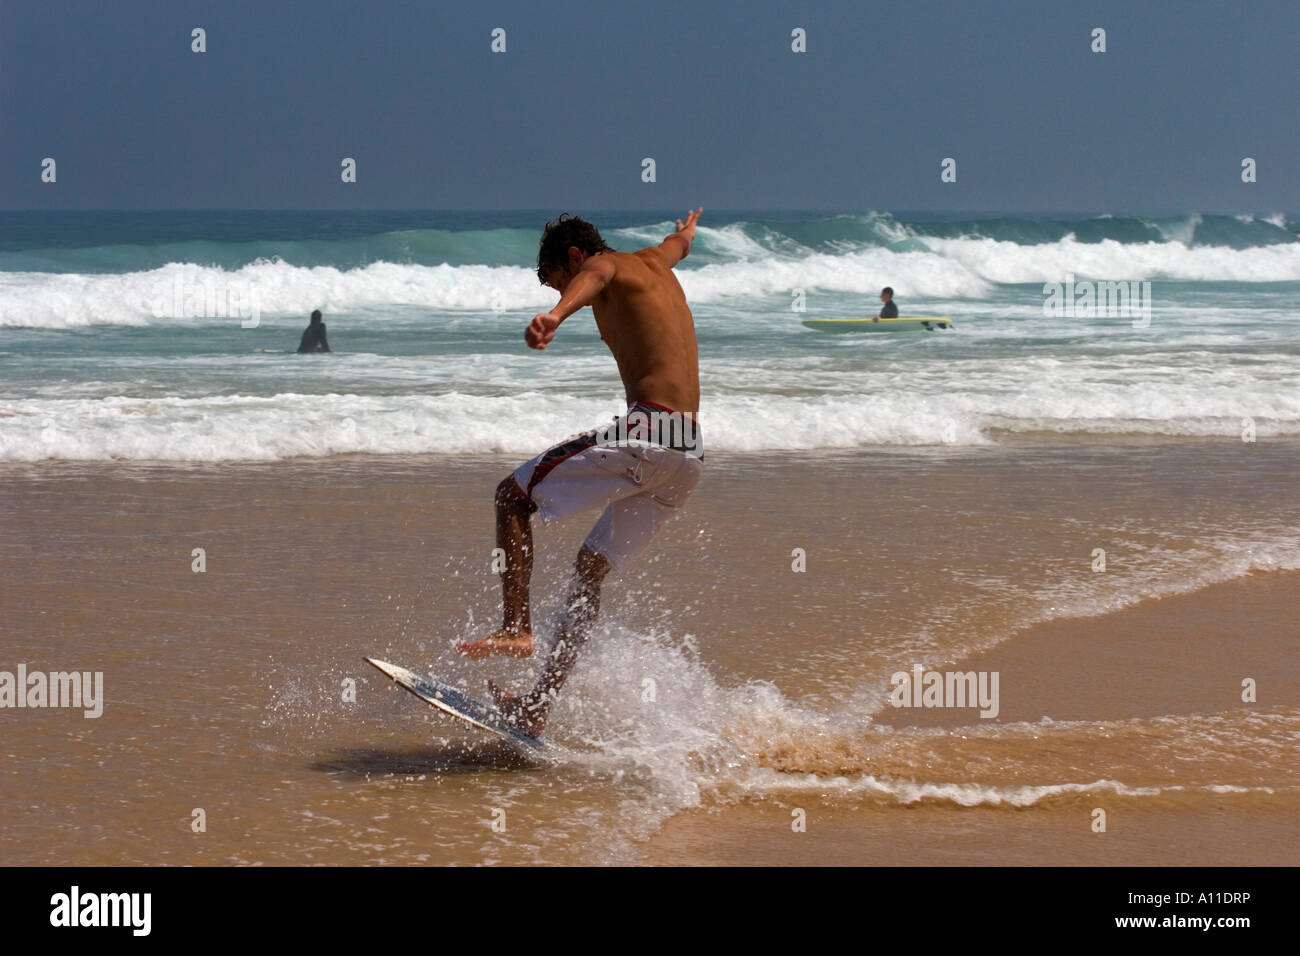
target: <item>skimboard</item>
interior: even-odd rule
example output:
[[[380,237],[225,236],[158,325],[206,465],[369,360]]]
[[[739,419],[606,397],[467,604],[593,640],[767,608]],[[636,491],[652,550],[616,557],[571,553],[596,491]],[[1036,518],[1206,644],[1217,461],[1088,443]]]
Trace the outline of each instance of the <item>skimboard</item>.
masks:
[[[952,321],[944,317],[898,317],[875,320],[868,318],[848,318],[806,319],[801,322],[806,327],[821,331],[839,333],[862,332],[934,331],[938,329],[948,329],[952,327]]]
[[[420,675],[403,667],[371,658],[365,658],[366,661],[413,694],[442,711],[467,723],[498,735],[528,753],[543,753],[552,749],[552,745],[542,739],[530,736],[510,723],[492,703],[482,700],[434,678]]]

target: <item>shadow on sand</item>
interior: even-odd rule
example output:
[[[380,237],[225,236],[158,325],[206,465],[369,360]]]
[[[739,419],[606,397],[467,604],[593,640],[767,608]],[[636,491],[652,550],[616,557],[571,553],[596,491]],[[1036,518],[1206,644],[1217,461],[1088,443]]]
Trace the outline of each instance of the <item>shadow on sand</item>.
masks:
[[[353,748],[326,755],[309,766],[312,770],[328,773],[342,773],[357,777],[432,774],[442,775],[491,771],[517,771],[540,767],[542,762],[525,757],[507,744],[494,742],[479,745],[467,746],[450,745],[440,748],[427,748],[399,751],[370,748]]]

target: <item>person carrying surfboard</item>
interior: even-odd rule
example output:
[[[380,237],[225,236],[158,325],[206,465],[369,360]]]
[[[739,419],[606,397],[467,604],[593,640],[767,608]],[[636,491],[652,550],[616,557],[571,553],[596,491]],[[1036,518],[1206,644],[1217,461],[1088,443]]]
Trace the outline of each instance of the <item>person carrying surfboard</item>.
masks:
[[[533,650],[529,587],[533,558],[530,518],[535,511],[545,520],[562,519],[584,510],[604,509],[579,552],[556,642],[534,689],[519,698],[488,681],[497,708],[525,732],[536,738],[599,610],[601,584],[610,571],[623,568],[645,548],[658,528],[682,507],[701,478],[703,449],[697,420],[699,399],[697,343],[692,315],[672,268],[689,254],[702,207],[676,221],[677,229],[659,244],[627,254],[609,248],[591,223],[565,215],[547,224],[540,242],[537,272],[540,281],[562,295],[554,309],[535,315],[524,333],[529,348],[546,350],[563,320],[590,304],[600,335],[614,356],[623,383],[629,412],[612,423],[563,441],[519,466],[496,487],[496,542],[506,555],[502,581],[504,618],[502,627],[479,640],[457,644],[457,651],[474,659],[497,655],[527,658]]]
[[[878,315],[872,320],[877,322],[883,318],[897,318],[899,314],[897,306],[892,302],[893,294],[893,289],[890,287],[884,287],[880,294],[880,299],[883,305]]]

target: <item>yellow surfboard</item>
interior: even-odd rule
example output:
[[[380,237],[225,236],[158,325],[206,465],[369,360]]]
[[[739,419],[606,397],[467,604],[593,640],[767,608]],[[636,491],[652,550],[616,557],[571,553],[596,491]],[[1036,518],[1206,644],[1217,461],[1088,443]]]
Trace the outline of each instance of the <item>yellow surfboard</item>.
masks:
[[[862,332],[934,331],[938,329],[949,329],[953,327],[951,320],[945,317],[898,317],[877,319],[865,318],[840,318],[806,319],[801,322],[804,326],[820,331],[837,333]]]

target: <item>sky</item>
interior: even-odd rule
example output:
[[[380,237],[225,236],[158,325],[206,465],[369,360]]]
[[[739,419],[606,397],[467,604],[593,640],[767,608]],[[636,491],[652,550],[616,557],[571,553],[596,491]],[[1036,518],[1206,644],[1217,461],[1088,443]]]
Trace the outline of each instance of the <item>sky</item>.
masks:
[[[1300,2],[959,0],[627,3],[511,2],[157,0],[0,0],[0,209],[683,209],[693,205],[736,210],[1164,213],[1300,211],[1300,72],[1296,58]],[[356,160],[356,183],[341,182],[342,159]],[[191,52],[193,28],[206,30],[206,53]],[[1241,162],[1255,159],[1257,182],[1242,183]],[[54,158],[57,182],[40,181],[44,158]],[[1106,53],[1091,51],[1096,27],[1106,29]],[[940,181],[945,158],[956,161],[956,182]],[[505,53],[491,51],[493,29],[505,29]],[[806,30],[806,53],[791,50],[794,29]],[[646,157],[654,159],[655,182],[642,181]]]

